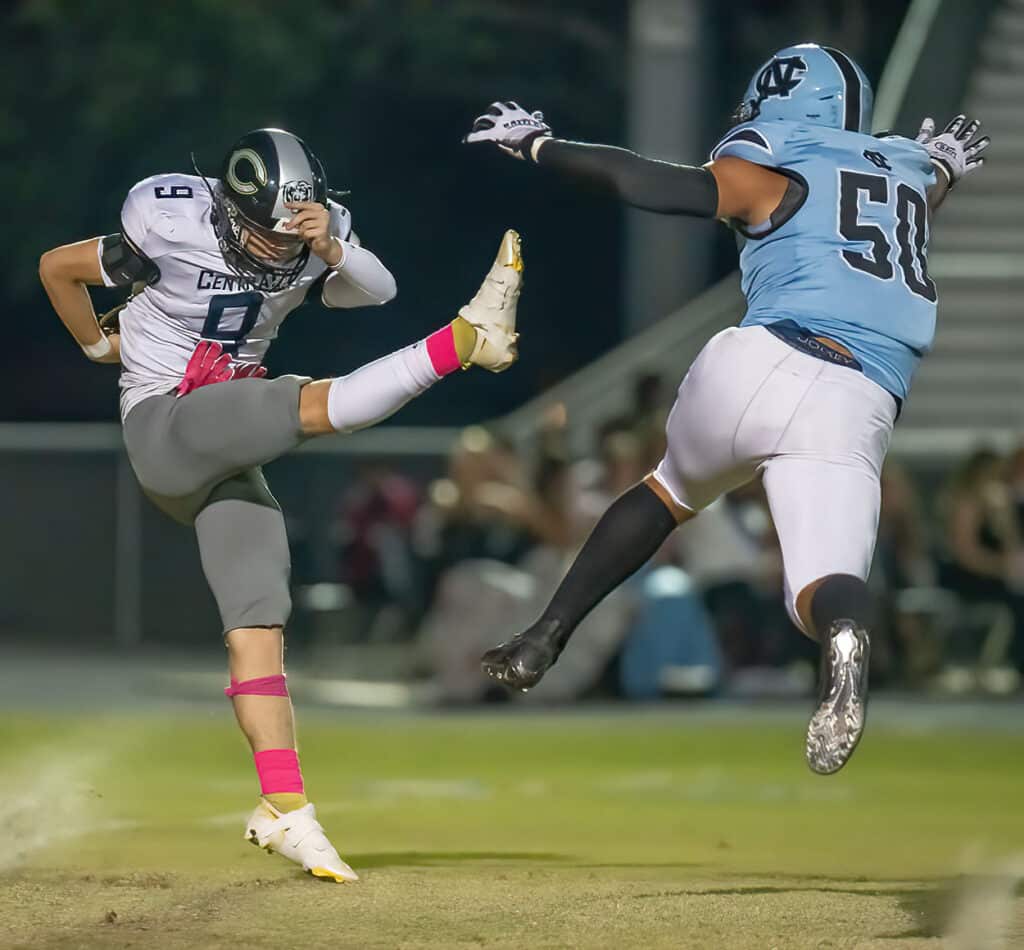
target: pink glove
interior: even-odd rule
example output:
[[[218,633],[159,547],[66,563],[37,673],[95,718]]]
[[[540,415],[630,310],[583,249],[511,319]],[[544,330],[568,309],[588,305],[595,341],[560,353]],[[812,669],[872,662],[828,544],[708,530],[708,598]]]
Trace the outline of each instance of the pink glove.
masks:
[[[223,346],[220,342],[201,340],[190,358],[181,382],[176,389],[176,396],[181,397],[203,386],[222,382],[237,378],[261,378],[266,376],[266,369],[257,363],[244,363],[232,364],[231,355],[223,352]]]
[[[253,377],[254,378],[264,378],[267,374],[266,368],[257,363],[245,362],[232,364],[232,379],[237,379]]]

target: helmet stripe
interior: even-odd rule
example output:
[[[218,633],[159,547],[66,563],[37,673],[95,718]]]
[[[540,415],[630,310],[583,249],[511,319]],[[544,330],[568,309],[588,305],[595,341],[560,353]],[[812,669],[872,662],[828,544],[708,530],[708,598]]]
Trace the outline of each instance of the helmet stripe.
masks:
[[[309,160],[299,140],[292,134],[276,129],[268,129],[267,132],[274,144],[278,158],[279,168],[279,186],[290,180],[299,179],[312,180],[312,171]]]
[[[274,217],[278,219],[288,219],[292,214],[284,207],[285,197],[284,186],[290,182],[299,181],[307,181],[313,192],[313,197],[315,201],[316,172],[302,142],[293,134],[277,129],[268,129],[267,132],[274,144],[278,162],[279,175],[277,185],[280,190],[273,210]]]
[[[862,83],[857,69],[853,62],[842,51],[828,47],[821,48],[831,57],[838,67],[843,77],[845,88],[844,103],[845,107],[844,124],[844,130],[858,132],[861,127],[861,113]]]

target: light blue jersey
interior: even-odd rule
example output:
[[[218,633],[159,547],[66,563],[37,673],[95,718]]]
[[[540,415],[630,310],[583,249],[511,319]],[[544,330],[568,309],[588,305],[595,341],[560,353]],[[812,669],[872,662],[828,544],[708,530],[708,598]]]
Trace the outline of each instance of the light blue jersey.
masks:
[[[937,293],[927,273],[928,214],[926,190],[936,179],[926,149],[912,140],[896,136],[883,138],[803,122],[759,119],[734,127],[712,152],[712,159],[733,156],[772,168],[807,186],[806,199],[794,209],[781,209],[765,228],[739,229],[744,239],[740,257],[742,284],[749,308],[741,325],[767,325],[789,320],[816,334],[842,343],[852,352],[866,376],[902,400],[906,398],[917,364],[933,343]]]

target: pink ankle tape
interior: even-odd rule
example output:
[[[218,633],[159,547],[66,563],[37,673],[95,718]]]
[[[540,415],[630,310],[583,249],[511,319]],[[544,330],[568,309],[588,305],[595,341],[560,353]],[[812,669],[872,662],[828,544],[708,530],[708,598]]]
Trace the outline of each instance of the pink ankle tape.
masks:
[[[261,787],[261,794],[266,795],[280,793],[304,793],[304,787],[297,752],[292,749],[272,749],[254,753],[254,760]]]
[[[426,337],[425,341],[428,355],[430,359],[434,370],[440,378],[461,369],[462,364],[456,349],[453,328],[449,325]]]
[[[232,697],[239,695],[280,696],[288,697],[288,693],[285,675],[279,674],[238,682],[232,678],[230,686],[224,689],[225,696]]]

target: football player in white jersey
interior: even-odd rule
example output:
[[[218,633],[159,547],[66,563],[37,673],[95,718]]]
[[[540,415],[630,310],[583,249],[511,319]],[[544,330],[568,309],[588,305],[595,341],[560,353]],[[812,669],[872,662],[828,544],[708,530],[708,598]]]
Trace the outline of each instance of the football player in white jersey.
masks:
[[[354,431],[386,418],[447,374],[474,364],[499,373],[517,359],[515,321],[523,265],[516,232],[508,231],[480,291],[452,322],[420,341],[342,377],[315,381],[294,375],[268,380],[260,363],[285,317],[303,302],[310,287],[323,277],[322,300],[329,308],[385,304],[397,291],[393,275],[355,238],[348,209],[330,200],[321,163],[298,137],[278,129],[261,129],[245,135],[228,151],[218,180],[179,174],[157,175],[133,186],[123,206],[120,232],[56,248],[43,255],[39,273],[55,310],[85,354],[95,362],[121,363],[121,411],[126,449],[143,490],[166,514],[195,527],[204,571],[220,611],[229,661],[230,685],[225,691],[253,751],[262,798],[246,825],[246,838],[295,862],[314,875],[340,882],[358,879],[327,839],[305,794],[283,666],[283,631],[290,612],[289,553],[282,514],[259,467],[316,435]],[[107,332],[100,328],[87,288],[92,285],[142,287],[118,314],[118,326]]]

